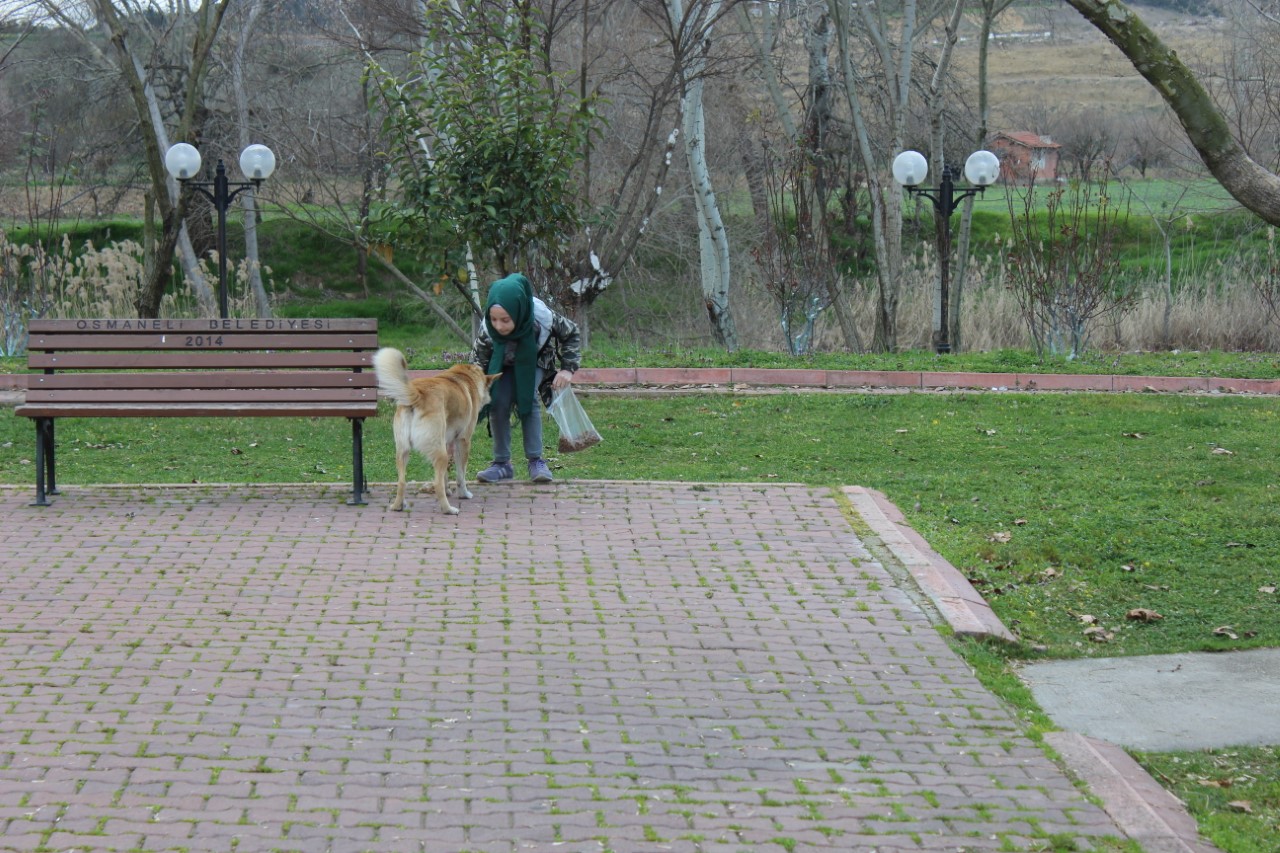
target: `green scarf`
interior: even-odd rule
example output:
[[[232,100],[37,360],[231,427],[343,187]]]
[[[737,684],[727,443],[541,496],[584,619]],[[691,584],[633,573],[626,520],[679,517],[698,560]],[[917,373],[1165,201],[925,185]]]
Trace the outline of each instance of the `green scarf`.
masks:
[[[494,344],[488,370],[489,374],[502,373],[504,356],[508,344],[515,343],[514,373],[517,408],[520,417],[527,417],[533,410],[538,342],[533,313],[533,298],[531,285],[524,275],[516,273],[494,282],[490,287],[484,314],[485,328]],[[514,322],[514,328],[509,335],[499,335],[492,326],[489,311],[494,305],[498,305],[508,313]]]

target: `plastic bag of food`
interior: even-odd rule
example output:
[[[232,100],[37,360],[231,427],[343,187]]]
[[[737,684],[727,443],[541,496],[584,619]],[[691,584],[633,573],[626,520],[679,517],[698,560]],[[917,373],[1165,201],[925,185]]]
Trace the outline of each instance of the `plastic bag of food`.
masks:
[[[570,453],[580,451],[600,443],[602,439],[575,395],[573,389],[570,387],[556,393],[548,409],[558,426],[560,434],[558,448],[561,453]]]

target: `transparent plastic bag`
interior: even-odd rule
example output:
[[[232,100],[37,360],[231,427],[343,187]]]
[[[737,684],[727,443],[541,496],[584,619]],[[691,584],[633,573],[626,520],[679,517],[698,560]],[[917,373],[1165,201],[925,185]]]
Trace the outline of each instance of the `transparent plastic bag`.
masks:
[[[548,411],[557,423],[560,434],[558,448],[561,453],[570,453],[580,451],[600,443],[603,439],[595,428],[570,387],[557,393],[548,407]]]

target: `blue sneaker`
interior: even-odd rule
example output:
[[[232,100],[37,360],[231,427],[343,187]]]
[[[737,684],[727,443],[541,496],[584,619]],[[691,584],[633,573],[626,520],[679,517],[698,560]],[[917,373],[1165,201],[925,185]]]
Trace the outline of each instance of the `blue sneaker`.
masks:
[[[500,463],[495,461],[488,467],[477,474],[478,481],[484,483],[494,483],[514,479],[514,470],[511,462],[502,462]]]
[[[553,477],[547,464],[542,458],[528,460],[528,469],[530,480],[535,483],[549,483],[553,481]]]

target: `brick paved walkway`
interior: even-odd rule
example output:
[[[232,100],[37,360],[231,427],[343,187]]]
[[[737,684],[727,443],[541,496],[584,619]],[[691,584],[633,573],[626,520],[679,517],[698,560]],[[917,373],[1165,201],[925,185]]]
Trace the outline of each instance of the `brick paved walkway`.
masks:
[[[1018,722],[978,683],[918,605],[859,539],[838,493],[801,486],[586,483],[479,488],[457,517],[442,516],[425,496],[406,515],[384,512],[385,486],[366,508],[347,507],[339,487],[147,489],[73,488],[47,509],[29,508],[30,487],[0,489],[0,845],[4,850],[379,851],[770,851],[1041,850],[1049,834],[1077,838],[1082,848],[1119,831],[1026,736]]]

